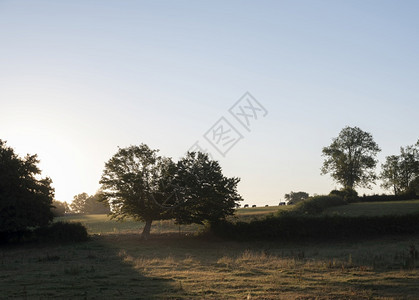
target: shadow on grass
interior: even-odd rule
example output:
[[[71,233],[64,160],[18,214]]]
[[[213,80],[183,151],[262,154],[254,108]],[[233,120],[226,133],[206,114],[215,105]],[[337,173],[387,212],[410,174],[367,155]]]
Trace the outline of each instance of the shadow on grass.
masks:
[[[239,242],[224,240],[212,237],[181,237],[177,235],[153,235],[149,241],[140,241],[138,236],[121,235],[123,236],[108,236],[106,242],[124,250],[120,254],[132,268],[143,274],[150,274],[165,281],[170,288],[157,296],[166,299],[170,298],[183,299],[197,298],[222,299],[244,299],[249,295],[257,299],[287,299],[319,297],[321,299],[370,299],[374,297],[404,297],[414,299],[419,292],[417,271],[391,269],[377,270],[364,270],[358,266],[348,267],[341,267],[347,257],[347,250],[341,248],[340,244],[321,243],[317,246],[309,244],[254,242]],[[340,257],[335,267],[327,267],[327,262],[330,257]],[[309,250],[306,257],[299,258],[304,249]],[[326,257],[320,257],[319,252],[324,253]],[[331,246],[334,252],[328,254]]]
[[[162,278],[146,276],[127,261],[122,248],[112,240],[102,237],[93,237],[90,241],[82,243],[62,245],[37,245],[31,244],[0,248],[0,283],[1,297],[25,299],[44,299],[48,298],[61,299],[162,299],[174,292],[178,292],[178,288],[169,280]]]
[[[250,295],[252,299],[294,299],[298,298],[343,299],[369,299],[374,297],[415,299],[419,292],[417,269],[405,270],[394,268],[385,268],[387,262],[392,262],[399,250],[406,252],[406,246],[418,240],[400,238],[396,243],[403,243],[402,248],[395,248],[393,239],[362,242],[355,247],[352,242],[340,243],[314,243],[239,242],[224,240],[209,236],[205,237],[180,236],[176,234],[154,235],[147,241],[140,240],[139,234],[109,234],[101,236],[94,236],[89,242],[76,244],[41,246],[31,245],[0,248],[0,298],[39,299],[201,299],[245,299]],[[383,268],[373,268],[371,258],[388,252],[390,256],[381,258]],[[370,264],[362,269],[356,262],[364,258],[364,251]],[[346,264],[349,252],[355,262]],[[334,263],[328,267],[328,260]]]

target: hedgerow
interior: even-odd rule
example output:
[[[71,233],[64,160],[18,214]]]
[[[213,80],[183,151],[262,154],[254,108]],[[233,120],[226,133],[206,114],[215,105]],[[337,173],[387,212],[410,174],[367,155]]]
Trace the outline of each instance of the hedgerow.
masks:
[[[416,193],[412,192],[408,193],[406,193],[395,195],[388,195],[384,194],[380,195],[377,194],[373,195],[367,195],[369,196],[363,195],[362,197],[358,197],[358,202],[376,202],[397,201],[401,201],[419,199],[419,195],[416,195]]]
[[[80,242],[88,240],[88,234],[86,228],[80,223],[55,222],[49,226],[39,228],[34,231],[34,237],[36,240],[48,242]]]
[[[319,214],[329,207],[339,206],[348,204],[342,197],[335,195],[325,195],[323,196],[317,196],[311,197],[297,204],[292,211],[295,214],[307,214],[312,215]]]
[[[353,237],[368,237],[392,234],[406,234],[419,233],[419,214],[413,214],[402,216],[397,215],[377,216],[361,216],[357,217],[337,216],[289,215],[284,215],[271,217],[261,220],[256,220],[249,223],[241,222],[233,223],[226,221],[219,222],[211,225],[212,232],[221,237],[241,240],[258,239],[293,240],[298,240],[310,238],[317,239],[331,239]]]

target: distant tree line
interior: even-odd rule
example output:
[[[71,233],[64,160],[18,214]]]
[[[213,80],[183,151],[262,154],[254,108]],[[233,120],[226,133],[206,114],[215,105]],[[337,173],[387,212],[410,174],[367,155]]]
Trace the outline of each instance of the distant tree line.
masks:
[[[330,174],[334,180],[342,185],[342,190],[349,191],[354,190],[357,186],[369,188],[374,184],[376,179],[381,179],[383,188],[392,190],[395,195],[414,192],[418,192],[419,186],[419,139],[415,145],[400,148],[400,155],[394,155],[386,157],[386,161],[382,166],[382,171],[378,177],[374,170],[378,162],[376,156],[381,150],[375,142],[371,134],[363,131],[357,127],[345,127],[340,133],[337,138],[334,138],[331,145],[323,148],[322,153],[325,158],[322,169],[322,174]]]
[[[232,215],[242,199],[236,189],[240,178],[223,176],[221,165],[202,153],[188,153],[176,162],[169,158],[158,155],[158,150],[153,150],[144,144],[119,149],[106,163],[100,180],[101,190],[93,196],[83,193],[75,196],[70,206],[65,203],[54,200],[54,190],[51,186],[52,180],[47,177],[41,177],[41,171],[38,167],[39,160],[36,155],[27,155],[21,158],[4,141],[0,140],[0,240],[13,236],[18,238],[34,228],[47,228],[55,215],[61,215],[67,212],[82,213],[108,213],[114,218],[121,220],[128,217],[145,222],[142,237],[148,238],[153,220],[174,219],[178,224],[205,223],[213,224],[225,220],[227,216]],[[329,174],[341,186],[340,190],[331,191],[330,198],[322,198],[302,207],[316,208],[338,203],[333,197],[337,196],[347,202],[359,200],[355,188],[360,187],[370,188],[378,178],[383,181],[382,187],[392,190],[397,197],[408,197],[409,193],[419,194],[419,139],[416,144],[400,148],[400,155],[387,156],[379,177],[374,171],[378,162],[376,156],[380,149],[370,134],[357,127],[344,127],[329,146],[322,148],[324,158],[322,174]],[[291,203],[306,202],[309,198],[309,194],[301,191],[285,194],[285,199]],[[68,231],[68,227],[56,225],[54,230]],[[84,231],[77,227],[74,232]]]
[[[382,166],[381,178],[383,181],[382,187],[384,188],[393,190],[395,195],[411,192],[419,193],[419,139],[416,144],[400,148],[400,155],[395,155],[387,156],[385,162]]]
[[[52,214],[53,212],[54,217],[64,216],[65,214],[70,212],[70,208],[67,202],[62,202],[57,200],[53,200],[51,208]]]
[[[330,145],[322,149],[322,155],[325,157],[321,171],[322,175],[329,174],[337,183],[341,185],[341,189],[332,191],[331,194],[339,195],[350,202],[359,200],[358,195],[355,189],[359,187],[371,188],[377,179],[381,179],[383,188],[391,190],[398,197],[378,196],[369,197],[375,201],[380,201],[377,199],[405,199],[419,194],[419,139],[416,144],[400,148],[400,155],[395,155],[387,156],[385,162],[381,166],[381,173],[377,176],[375,169],[378,162],[376,156],[381,150],[370,133],[364,131],[357,127],[347,127],[343,128],[337,137],[333,139]],[[296,193],[292,192],[289,194],[285,194],[285,200],[290,204],[294,204],[304,200],[308,199],[308,194],[303,192]],[[365,201],[370,198],[364,196],[362,199]]]
[[[62,202],[57,200],[53,200],[51,210],[55,217],[63,216],[66,214],[110,214],[110,208],[108,204],[100,201],[100,197],[103,197],[99,190],[95,195],[89,195],[86,193],[82,193],[75,195],[70,205],[67,204],[67,202]]]
[[[98,192],[94,195],[89,195],[86,193],[82,193],[74,196],[73,200],[69,207],[71,213],[84,214],[108,214],[111,212],[109,204],[105,201],[102,200],[103,194],[100,192]]]

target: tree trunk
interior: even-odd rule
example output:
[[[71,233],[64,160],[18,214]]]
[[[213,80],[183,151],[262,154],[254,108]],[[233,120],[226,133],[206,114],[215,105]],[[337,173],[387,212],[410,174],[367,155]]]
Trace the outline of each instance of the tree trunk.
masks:
[[[142,239],[147,240],[150,235],[150,233],[152,221],[151,219],[147,220],[146,219],[146,223],[143,229],[143,231],[141,237]]]

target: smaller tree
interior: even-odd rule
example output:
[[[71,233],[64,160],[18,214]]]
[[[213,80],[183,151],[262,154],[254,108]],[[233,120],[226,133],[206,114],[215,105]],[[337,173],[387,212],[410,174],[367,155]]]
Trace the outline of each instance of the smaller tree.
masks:
[[[349,189],[354,190],[356,186],[370,188],[376,177],[374,170],[377,163],[376,156],[380,149],[373,139],[371,134],[363,131],[357,127],[346,127],[342,129],[337,138],[334,138],[330,146],[323,148],[322,153],[325,158],[322,169],[322,175],[329,173],[334,180],[342,185],[343,189]]]
[[[72,211],[72,212],[80,214],[85,213],[85,206],[87,201],[90,196],[86,193],[81,193],[79,194],[74,196],[73,199],[72,203],[70,204],[70,208]]]
[[[384,164],[382,164],[382,171],[380,175],[383,182],[381,187],[388,189],[392,188],[395,194],[406,193],[411,189],[411,185],[419,175],[419,142],[415,145],[400,148],[400,155],[394,155],[386,157],[386,160]]]
[[[52,203],[52,205],[51,210],[54,215],[54,217],[57,217],[62,216],[70,210],[68,204],[65,202],[54,200]]]
[[[382,164],[382,170],[380,176],[383,182],[381,186],[386,189],[392,189],[395,195],[399,194],[402,190],[401,181],[401,169],[400,156],[393,155],[387,156],[384,164]]]
[[[97,192],[94,196],[89,196],[86,200],[84,208],[84,213],[87,214],[108,214],[111,212],[109,204],[105,201],[103,201],[104,196],[101,192]]]
[[[285,194],[284,197],[288,204],[296,204],[308,198],[309,198],[309,194],[305,192],[299,191],[301,192],[295,192],[291,191],[289,194]]]
[[[147,239],[150,234],[151,225],[154,220],[166,219],[170,218],[169,210],[170,206],[169,202],[173,200],[171,184],[175,170],[175,166],[171,159],[162,157],[157,155],[158,150],[153,150],[144,144],[137,146],[132,146],[125,148],[119,148],[118,152],[106,163],[101,180],[103,195],[99,201],[109,203],[112,209],[111,216],[119,220],[130,217],[140,221],[144,221],[145,225],[142,234],[142,238]]]
[[[103,195],[101,192],[97,192],[95,195],[91,196],[86,193],[82,193],[75,196],[74,197],[73,201],[70,206],[72,211],[75,213],[84,214],[106,214],[110,213],[110,209],[109,205],[110,204],[103,200]]]

